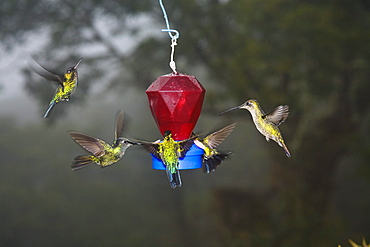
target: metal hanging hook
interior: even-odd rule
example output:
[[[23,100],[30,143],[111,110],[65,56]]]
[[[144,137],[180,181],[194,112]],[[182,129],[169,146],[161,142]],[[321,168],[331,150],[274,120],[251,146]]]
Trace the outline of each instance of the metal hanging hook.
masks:
[[[164,6],[162,0],[159,0],[159,3],[163,13],[166,25],[167,28],[165,29],[160,30],[163,32],[168,32],[169,35],[171,39],[178,39],[180,34],[179,33],[177,30],[173,29],[170,28],[170,26],[167,14]],[[175,33],[175,35],[171,34],[174,33]]]
[[[163,29],[160,31],[164,32],[168,32],[168,33],[172,40],[173,39],[178,39],[179,37],[179,33],[180,35],[179,31],[178,31],[174,29]],[[175,35],[171,34],[174,33],[175,33]]]
[[[162,2],[162,0],[159,0],[159,3],[163,13],[166,25],[166,27],[168,28],[160,30],[163,32],[167,32],[171,39],[171,59],[169,65],[175,74],[179,74],[178,73],[176,70],[176,65],[174,59],[174,53],[175,47],[177,44],[177,39],[178,39],[180,35],[179,31],[170,28],[170,26],[167,14],[164,6]]]

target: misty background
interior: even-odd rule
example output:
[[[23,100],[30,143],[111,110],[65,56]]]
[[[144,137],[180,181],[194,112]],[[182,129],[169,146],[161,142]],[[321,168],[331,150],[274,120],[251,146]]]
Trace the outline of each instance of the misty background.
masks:
[[[200,170],[181,170],[183,188],[170,190],[165,172],[151,169],[151,156],[139,147],[131,147],[119,163],[104,169],[94,165],[72,172],[70,166],[75,156],[87,153],[68,136],[67,130],[78,130],[112,143],[116,115],[119,110],[125,111],[124,137],[153,141],[161,138],[150,111],[145,90],[157,77],[171,72],[169,66],[171,41],[168,34],[160,31],[165,25],[158,1],[40,0],[2,0],[0,7],[0,246],[302,246],[350,246],[348,238],[360,244],[362,237],[370,242],[370,137],[369,133],[370,121],[370,2],[363,0],[324,1],[292,0],[188,0],[164,1],[171,26],[181,32],[174,58],[179,72],[196,76],[207,91],[202,113],[194,130],[199,133],[210,133],[236,121],[236,128],[218,149],[234,153],[213,174],[205,174]],[[252,98],[257,99],[266,113],[283,103],[290,106],[290,117],[279,127],[293,158],[288,158],[276,143],[267,141],[255,128],[247,111],[237,111],[221,116],[217,114]],[[33,72],[30,66],[36,66],[32,56],[41,64],[61,73],[84,57],[78,69],[79,77],[78,88],[69,101],[58,104],[47,120],[42,117],[57,86]]]

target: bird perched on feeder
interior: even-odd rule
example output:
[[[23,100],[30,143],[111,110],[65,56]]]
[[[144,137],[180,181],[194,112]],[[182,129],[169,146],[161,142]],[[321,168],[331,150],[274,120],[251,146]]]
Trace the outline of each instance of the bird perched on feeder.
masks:
[[[271,139],[280,145],[284,150],[287,156],[288,157],[292,157],[284,141],[281,133],[278,126],[286,120],[289,114],[289,105],[280,105],[270,112],[266,114],[264,112],[257,101],[258,100],[250,99],[241,105],[230,109],[220,113],[220,115],[238,109],[246,109],[251,113],[253,121],[256,127],[261,134],[264,135],[267,141]]]
[[[67,69],[62,76],[48,69],[40,64],[35,60],[45,71],[41,71],[35,70],[39,75],[49,80],[57,82],[59,86],[56,90],[52,99],[49,104],[49,106],[44,116],[45,119],[48,116],[50,112],[56,104],[62,101],[69,101],[71,95],[73,94],[77,87],[78,76],[77,72],[77,68],[82,60],[82,57],[75,66],[67,68]]]
[[[109,166],[119,161],[123,156],[128,148],[134,145],[139,145],[136,142],[126,138],[120,136],[122,131],[123,125],[123,113],[122,111],[117,114],[115,132],[115,136],[113,144],[111,145],[100,139],[75,131],[69,131],[68,133],[76,143],[92,154],[93,155],[82,155],[75,157],[74,162],[71,167],[73,171],[85,167],[91,163],[96,163],[102,168]]]
[[[144,148],[157,158],[161,160],[165,166],[167,175],[171,188],[181,187],[182,183],[179,170],[178,171],[179,162],[179,158],[183,158],[186,153],[190,149],[193,144],[193,140],[196,136],[185,140],[179,141],[175,141],[172,137],[172,132],[168,130],[164,132],[164,138],[162,142],[159,141],[153,142],[138,141],[139,144],[143,145]]]
[[[216,147],[222,143],[233,130],[237,123],[233,123],[215,132],[210,134],[203,139],[197,138],[194,139],[194,143],[200,148],[204,150],[203,159],[203,168],[205,173],[209,173],[215,171],[216,168],[222,163],[224,159],[228,158],[231,154],[231,152],[225,153],[217,151]]]

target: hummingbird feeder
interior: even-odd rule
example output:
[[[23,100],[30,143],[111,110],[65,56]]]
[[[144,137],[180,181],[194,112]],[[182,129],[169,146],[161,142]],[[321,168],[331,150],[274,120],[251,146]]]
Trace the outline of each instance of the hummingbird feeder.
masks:
[[[169,130],[172,134],[172,138],[176,141],[188,139],[191,135],[201,112],[203,102],[206,91],[200,83],[194,76],[178,73],[176,70],[176,65],[174,59],[174,51],[179,35],[179,31],[170,28],[169,23],[165,9],[161,0],[159,0],[160,5],[163,13],[167,28],[161,30],[168,33],[171,39],[171,59],[169,64],[174,73],[158,77],[149,87],[146,91],[151,111],[159,130],[163,136],[165,131]],[[179,159],[179,165],[178,169],[196,169],[201,168],[204,151],[200,148],[193,144],[185,156]],[[152,155],[152,166],[154,169],[165,170],[166,168],[162,161]]]
[[[165,130],[170,130],[175,141],[187,139],[190,137],[201,112],[203,102],[206,91],[200,83],[194,76],[174,72],[172,73],[158,77],[157,80],[152,83],[146,91],[148,98],[151,111],[159,130],[164,135]],[[180,159],[179,165],[179,169],[197,169],[202,167],[202,156],[204,151],[193,144],[191,148],[186,154],[184,158]],[[165,166],[162,161],[153,156],[152,157],[152,167],[155,169],[166,170]]]

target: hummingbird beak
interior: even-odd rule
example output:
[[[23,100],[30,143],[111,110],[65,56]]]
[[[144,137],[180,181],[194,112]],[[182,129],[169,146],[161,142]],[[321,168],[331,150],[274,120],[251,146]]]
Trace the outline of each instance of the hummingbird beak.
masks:
[[[76,70],[83,58],[80,58],[80,59],[77,63],[73,68],[75,70]]]
[[[127,140],[128,143],[132,145],[141,145],[141,143],[131,141]]]
[[[132,145],[141,145],[141,143],[135,141],[122,137],[121,137],[116,140],[119,142],[125,142]]]
[[[228,112],[239,109],[242,107],[240,106],[236,106],[238,107],[234,107],[219,114],[220,115],[222,115]]]

